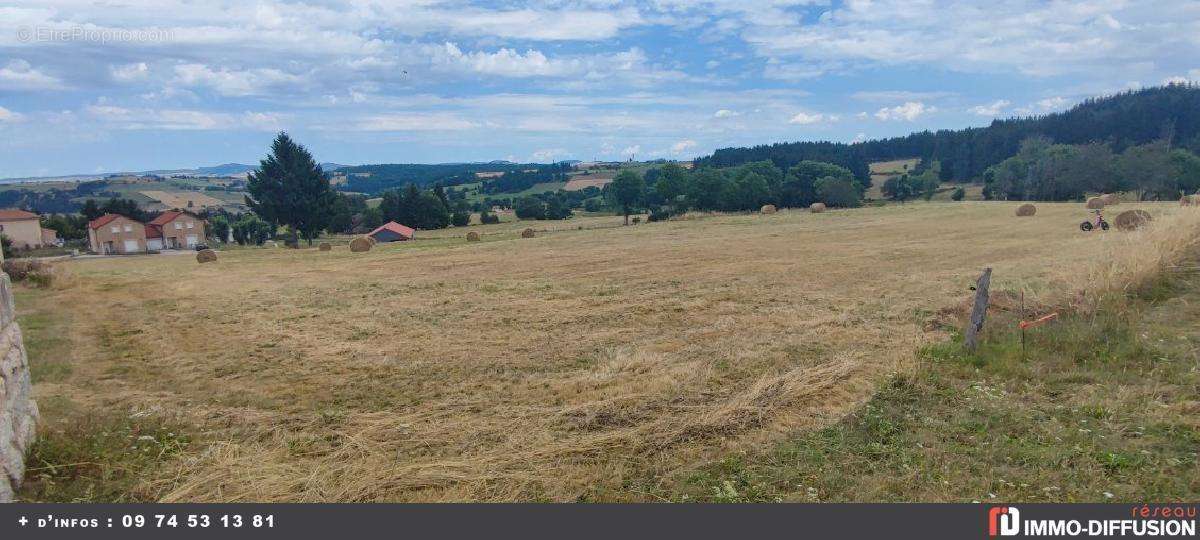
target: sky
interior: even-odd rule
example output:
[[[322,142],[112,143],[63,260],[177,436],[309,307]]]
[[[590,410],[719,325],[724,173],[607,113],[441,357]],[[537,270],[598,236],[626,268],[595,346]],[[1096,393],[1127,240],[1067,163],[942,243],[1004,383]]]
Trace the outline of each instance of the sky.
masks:
[[[806,140],[856,141],[924,130],[985,125],[995,118],[1060,111],[1087,97],[1200,77],[1200,3],[1194,0],[1096,1],[999,0],[988,2],[849,0],[712,0],[481,2],[423,0],[395,1],[0,0],[0,178],[196,167],[228,162],[258,163],[276,132],[285,130],[323,161],[345,164],[648,159],[690,159],[726,147]]]

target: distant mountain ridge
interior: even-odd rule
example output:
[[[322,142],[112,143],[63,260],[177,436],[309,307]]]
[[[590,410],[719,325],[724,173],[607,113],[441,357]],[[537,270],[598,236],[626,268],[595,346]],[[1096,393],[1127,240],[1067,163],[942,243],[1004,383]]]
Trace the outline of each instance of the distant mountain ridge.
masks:
[[[210,166],[203,166],[191,169],[165,169],[86,174],[77,174],[35,177],[18,177],[0,178],[0,184],[47,181],[90,181],[102,179],[111,176],[133,175],[138,176],[154,175],[159,176],[184,175],[201,176],[235,176],[242,175],[255,170],[259,166],[237,163],[225,163],[220,165]],[[319,163],[323,170],[329,172],[352,166],[331,162]]]

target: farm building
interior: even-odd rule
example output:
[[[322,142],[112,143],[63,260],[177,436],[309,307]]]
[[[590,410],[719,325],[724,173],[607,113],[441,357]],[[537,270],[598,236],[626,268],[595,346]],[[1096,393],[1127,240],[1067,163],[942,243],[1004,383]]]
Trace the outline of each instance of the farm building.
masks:
[[[415,233],[414,229],[397,223],[393,221],[385,224],[367,234],[379,242],[389,242],[410,240],[414,237]]]

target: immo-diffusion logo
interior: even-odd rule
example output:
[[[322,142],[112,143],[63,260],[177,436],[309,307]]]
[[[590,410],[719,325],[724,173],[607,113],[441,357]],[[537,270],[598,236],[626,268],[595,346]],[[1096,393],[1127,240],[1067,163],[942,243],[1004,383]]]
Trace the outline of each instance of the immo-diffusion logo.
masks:
[[[1128,517],[1100,519],[1075,517],[1048,519],[1023,517],[1017,507],[1007,506],[990,507],[988,513],[988,537],[1009,537],[1013,536],[1032,537],[1118,537],[1135,536],[1196,537],[1196,508],[1182,505],[1165,505],[1159,506],[1143,505],[1134,507]],[[1064,505],[1063,513],[1071,513],[1073,509]]]
[[[988,528],[989,536],[1014,536],[1019,534],[1019,512],[1017,508],[1013,507],[992,507],[989,511]]]

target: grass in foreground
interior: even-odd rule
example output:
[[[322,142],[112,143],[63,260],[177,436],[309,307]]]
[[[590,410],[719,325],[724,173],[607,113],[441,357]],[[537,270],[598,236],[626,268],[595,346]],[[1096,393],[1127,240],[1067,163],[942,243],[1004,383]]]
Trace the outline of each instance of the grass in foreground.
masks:
[[[1080,205],[1041,205],[1036,219],[1015,219],[1009,203],[922,204],[819,213],[788,211],[772,215],[725,215],[623,228],[613,216],[544,223],[535,239],[519,239],[520,223],[480,226],[485,242],[467,243],[458,230],[420,241],[378,246],[370,252],[264,249],[228,250],[216,264],[197,265],[191,257],[130,257],[71,261],[77,284],[69,289],[20,292],[20,310],[64,317],[68,368],[35,385],[50,435],[44,461],[56,466],[77,460],[119,465],[125,476],[104,476],[103,468],[58,479],[63,496],[190,501],[644,500],[654,498],[653,486],[714,457],[771,446],[785,433],[833,425],[864,402],[890,371],[911,372],[914,351],[946,336],[923,330],[929,311],[961,299],[981,267],[993,264],[1001,282],[1044,283],[1096,257],[1097,248],[1130,235],[1084,235],[1076,228]],[[132,467],[106,432],[123,432],[131,415],[148,411],[192,443]],[[120,478],[112,488],[66,489],[63,478]],[[101,434],[82,452],[57,448],[93,432]],[[1159,215],[1178,212],[1178,206],[1150,207]],[[33,357],[34,370],[56,358]],[[113,413],[89,421],[87,410]]]
[[[863,408],[833,426],[798,436],[761,455],[737,455],[702,469],[687,479],[677,492],[665,496],[680,500],[735,501],[966,501],[1005,500],[1066,502],[1085,501],[1188,501],[1200,495],[1197,453],[1200,448],[1198,345],[1200,341],[1200,278],[1178,287],[1171,298],[1135,301],[1135,306],[1100,312],[1096,317],[1068,317],[1049,327],[1028,331],[1027,354],[1022,356],[1019,331],[993,331],[974,355],[963,351],[957,340],[922,350],[923,363],[914,375],[892,377]],[[999,315],[988,322],[992,329],[1013,329],[1016,317]]]

